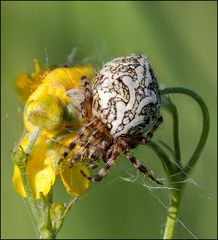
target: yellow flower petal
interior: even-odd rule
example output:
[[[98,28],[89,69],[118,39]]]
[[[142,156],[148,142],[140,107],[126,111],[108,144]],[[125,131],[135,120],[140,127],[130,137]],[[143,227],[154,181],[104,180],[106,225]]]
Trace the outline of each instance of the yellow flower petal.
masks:
[[[47,195],[51,188],[54,183],[55,179],[59,174],[66,189],[69,194],[76,196],[78,196],[89,187],[89,182],[81,173],[81,169],[89,177],[89,172],[85,165],[81,163],[77,164],[71,168],[64,161],[62,164],[58,165],[61,155],[66,149],[69,144],[73,140],[75,136],[70,135],[62,138],[58,142],[52,141],[48,144],[44,134],[41,134],[34,145],[27,163],[26,170],[27,177],[34,197],[36,199],[40,198],[40,191],[43,195]],[[26,195],[22,182],[19,169],[15,164],[14,171],[12,181],[15,189],[22,197],[26,197]],[[29,135],[26,135],[21,141],[20,146],[25,150],[27,146],[29,139]],[[74,150],[78,150],[79,146]],[[73,151],[71,154],[74,155]]]
[[[47,195],[55,181],[55,173],[52,167],[52,157],[54,157],[54,155],[49,155],[46,143],[46,139],[44,137],[40,136],[39,137],[33,147],[33,148],[27,163],[26,170],[27,178],[29,182],[33,195],[36,199],[40,198],[40,192],[44,194],[42,195]],[[14,173],[12,180],[15,189],[22,197],[26,196],[22,182],[19,169],[17,166],[15,166]],[[22,139],[21,144],[24,150],[27,146],[27,145],[29,138],[29,134]]]
[[[88,176],[90,175],[88,170],[83,163],[79,163],[75,165],[71,168],[66,164],[62,163],[60,169],[60,173],[62,181],[68,193],[74,196],[78,196],[89,187],[89,180],[88,180],[81,174],[81,170]]]
[[[27,174],[30,185],[33,192],[33,194],[36,199],[40,198],[40,192],[44,193],[43,194],[43,195],[47,195],[49,192],[55,180],[55,174],[52,167],[50,163],[49,164],[47,163],[46,165],[46,158],[44,162],[43,163],[43,159],[39,159],[35,158],[31,161],[33,162],[28,162],[27,167]],[[37,161],[37,165],[36,163]]]
[[[92,80],[93,76],[94,78],[95,71],[90,64],[82,64],[74,67],[66,68],[57,68],[47,74],[43,84],[50,87],[56,87],[60,88],[61,87],[65,89],[66,90],[77,88],[81,88],[81,80],[80,80],[82,76],[86,76],[88,79]]]

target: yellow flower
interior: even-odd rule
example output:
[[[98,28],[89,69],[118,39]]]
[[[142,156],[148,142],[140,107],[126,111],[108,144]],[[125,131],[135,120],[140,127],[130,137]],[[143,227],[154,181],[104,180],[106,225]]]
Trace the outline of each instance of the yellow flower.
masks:
[[[90,175],[89,170],[85,166],[84,164],[80,162],[76,164],[71,168],[68,165],[64,160],[59,166],[59,170],[60,176],[65,187],[68,193],[75,196],[79,196],[81,192],[88,188],[90,182],[81,174],[81,170],[85,172],[88,176]],[[59,144],[63,144],[62,147],[62,155],[66,149],[66,146],[70,146],[69,145],[72,141],[72,136],[67,136],[59,140],[61,141],[59,143]],[[74,153],[79,150],[79,146],[77,146],[74,150],[70,156],[73,157]]]
[[[85,178],[83,176],[80,171],[84,171],[85,173],[89,175],[89,172],[85,166],[81,163],[77,164],[71,168],[64,162],[58,166],[58,162],[62,153],[66,150],[66,147],[70,140],[72,142],[72,136],[61,140],[61,142],[56,142],[52,143],[44,136],[41,133],[38,138],[33,147],[26,165],[26,173],[29,184],[35,199],[40,199],[40,193],[43,193],[43,195],[47,195],[58,176],[60,174],[63,183],[68,193],[74,196],[79,196],[83,191],[87,189],[89,185],[89,181]],[[20,174],[20,170],[16,164],[14,167],[14,172],[12,180],[15,189],[22,197],[26,197],[26,195]],[[23,138],[20,143],[20,145],[23,149],[25,151],[29,141],[30,134],[26,134]]]
[[[74,89],[77,90],[81,89],[81,76],[86,76],[91,81],[96,71],[88,64],[82,64],[76,66],[67,68],[62,67],[53,69],[49,71],[43,70],[39,67],[35,66],[37,74],[33,76],[35,83],[39,83],[36,88],[31,85],[27,79],[26,84],[31,87],[32,94],[29,96],[29,91],[25,92],[28,88],[24,88],[18,92],[24,96],[28,95],[28,99],[26,101],[24,115],[24,123],[25,127],[28,131],[32,131],[35,126],[41,127],[43,130],[45,135],[48,134],[55,134],[59,131],[63,130],[67,127],[80,127],[82,122],[80,111],[77,109],[80,109],[80,101],[77,99],[78,97],[73,98],[73,94],[69,95],[68,92]],[[25,78],[22,79],[25,81]]]
[[[32,149],[26,164],[26,176],[35,199],[40,198],[40,194],[47,195],[58,176],[60,177],[68,193],[75,196],[79,196],[89,185],[89,181],[81,174],[81,170],[89,175],[88,169],[80,162],[76,164],[70,169],[65,160],[58,166],[58,162],[67,147],[73,139],[72,135],[68,137],[62,138],[58,141],[54,141],[54,137],[70,126],[79,129],[82,123],[78,110],[72,109],[71,102],[80,107],[80,103],[67,94],[69,90],[81,88],[81,84],[80,77],[85,76],[91,80],[95,74],[95,70],[88,64],[78,65],[74,67],[66,68],[56,68],[52,70],[49,68],[42,70],[37,59],[35,61],[35,72],[30,75],[24,74],[17,79],[16,86],[22,98],[26,101],[24,113],[24,124],[28,133],[24,136],[20,143],[21,148],[25,151],[29,142],[31,133],[35,127],[40,127],[41,131]],[[19,167],[15,163],[13,178],[12,177],[13,185],[16,190],[22,197],[26,196],[20,173]]]

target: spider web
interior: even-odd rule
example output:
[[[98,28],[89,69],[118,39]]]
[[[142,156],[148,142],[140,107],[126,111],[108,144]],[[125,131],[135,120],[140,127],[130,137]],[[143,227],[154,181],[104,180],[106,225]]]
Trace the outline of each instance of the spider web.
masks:
[[[130,183],[136,184],[142,186],[146,191],[148,190],[149,192],[153,197],[166,211],[166,217],[168,213],[168,206],[169,202],[164,200],[159,196],[157,192],[163,191],[168,191],[170,195],[170,191],[173,190],[182,191],[179,189],[173,188],[167,184],[167,179],[163,178],[159,178],[159,180],[163,182],[163,185],[153,186],[155,185],[149,184],[149,180],[147,178],[137,171],[135,172],[137,173],[131,173],[133,172],[129,169],[133,167],[131,166],[127,169],[121,168],[120,170],[125,173],[125,176],[120,176],[109,183],[112,183],[120,180],[125,182]],[[200,189],[203,194],[196,195],[199,197],[203,197],[207,199],[207,200],[211,200],[211,197],[209,197],[206,188],[202,187],[198,182],[189,176],[188,175],[186,180],[178,182],[173,182],[178,184],[181,183],[191,184]],[[197,235],[182,221],[180,217],[177,217],[177,221],[187,232],[193,239],[198,239]],[[177,173],[176,175],[180,174],[185,174],[184,171],[180,168],[181,172]],[[178,166],[176,162],[172,161],[176,166]],[[164,227],[166,223],[163,223],[162,227]],[[168,177],[171,177],[176,176],[172,175]]]

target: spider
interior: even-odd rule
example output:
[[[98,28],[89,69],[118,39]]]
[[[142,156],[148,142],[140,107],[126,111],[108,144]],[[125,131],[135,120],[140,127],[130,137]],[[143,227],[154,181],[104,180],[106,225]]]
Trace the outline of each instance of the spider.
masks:
[[[81,113],[83,118],[88,119],[60,159],[60,162],[66,159],[71,167],[78,161],[83,161],[92,169],[97,168],[101,159],[106,163],[95,176],[89,177],[82,171],[83,176],[92,182],[99,182],[108,173],[109,169],[116,161],[122,151],[133,166],[155,183],[162,185],[162,183],[154,177],[146,167],[142,165],[140,161],[133,156],[130,150],[136,147],[140,144],[145,144],[149,142],[155,131],[163,121],[160,111],[160,107],[161,103],[159,87],[152,69],[146,58],[138,54],[132,54],[127,56],[114,59],[104,65],[94,78],[91,85],[85,75],[81,77],[82,84],[84,88],[84,100],[81,104]],[[69,157],[69,153],[79,144],[80,148],[73,157]]]

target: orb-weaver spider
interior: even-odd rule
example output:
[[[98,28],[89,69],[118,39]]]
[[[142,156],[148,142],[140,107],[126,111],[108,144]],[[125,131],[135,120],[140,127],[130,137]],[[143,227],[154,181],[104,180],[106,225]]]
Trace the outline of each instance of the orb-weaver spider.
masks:
[[[134,148],[140,144],[146,144],[152,138],[154,131],[158,128],[162,121],[160,113],[160,107],[161,103],[159,87],[150,65],[145,57],[141,55],[133,54],[128,56],[117,58],[105,64],[95,77],[91,87],[85,75],[81,79],[83,85],[85,98],[81,105],[82,118],[89,118],[76,137],[71,143],[66,151],[63,155],[60,161],[67,159],[71,167],[78,161],[84,161],[90,168],[94,168],[98,167],[99,162],[102,158],[106,165],[101,169],[96,176],[89,177],[82,171],[83,176],[93,182],[100,181],[106,174],[111,166],[122,151],[135,167],[154,182],[158,184],[163,184],[158,180],[130,153],[130,149]],[[73,157],[68,159],[68,155],[78,144],[82,147]],[[146,136],[142,135],[146,132]]]

